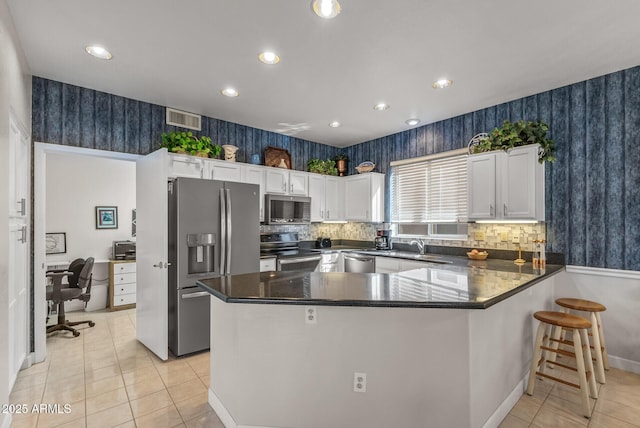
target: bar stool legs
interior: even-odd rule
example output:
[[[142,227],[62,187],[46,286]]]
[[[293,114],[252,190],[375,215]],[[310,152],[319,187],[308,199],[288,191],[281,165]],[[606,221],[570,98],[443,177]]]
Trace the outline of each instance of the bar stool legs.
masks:
[[[533,356],[527,389],[527,394],[532,396],[535,386],[536,376],[541,376],[571,386],[580,390],[581,402],[583,414],[587,419],[591,417],[589,396],[597,400],[597,387],[595,381],[593,364],[589,345],[587,329],[591,327],[591,322],[584,318],[559,312],[538,311],[533,316],[540,321],[536,334]],[[578,384],[573,383],[545,373],[545,367],[555,353],[576,359],[576,368],[556,362],[557,365],[577,372]],[[572,330],[572,344],[574,349],[573,353],[563,349],[558,349],[554,338],[559,337],[562,329]]]

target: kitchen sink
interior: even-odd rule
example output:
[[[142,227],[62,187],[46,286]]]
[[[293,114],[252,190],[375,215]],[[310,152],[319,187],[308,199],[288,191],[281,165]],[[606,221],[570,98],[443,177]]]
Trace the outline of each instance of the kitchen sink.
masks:
[[[412,252],[405,251],[387,250],[377,250],[373,251],[358,251],[362,253],[369,255],[383,256],[399,258],[422,261],[434,263],[446,264],[450,264],[453,262],[445,260],[438,256],[426,254],[425,255]]]

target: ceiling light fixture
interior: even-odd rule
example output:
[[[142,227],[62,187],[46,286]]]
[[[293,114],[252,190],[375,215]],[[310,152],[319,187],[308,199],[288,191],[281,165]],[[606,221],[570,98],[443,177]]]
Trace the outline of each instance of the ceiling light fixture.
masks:
[[[375,105],[374,104],[373,109],[379,111],[383,111],[389,109],[390,107],[388,104],[384,103],[379,103]]]
[[[337,0],[313,0],[312,4],[312,8],[315,14],[320,17],[326,19],[331,19],[336,17],[341,11],[341,6]]]
[[[101,59],[108,60],[112,59],[112,55],[109,51],[104,48],[100,46],[94,45],[90,46],[86,46],[85,49],[87,53],[97,58]]]
[[[435,89],[442,89],[451,86],[452,82],[453,84],[452,80],[446,79],[439,79],[432,84],[432,87]]]
[[[405,123],[410,126],[412,126],[416,125],[420,123],[420,119],[414,118],[412,118],[407,120],[406,119]]]
[[[224,89],[220,92],[224,95],[228,97],[236,97],[240,94],[233,88],[231,88],[229,87]]]
[[[280,58],[276,53],[269,51],[265,51],[259,54],[259,60],[264,63],[270,65],[276,64],[280,62]]]
[[[341,126],[341,123],[337,121],[334,121],[330,123],[329,122],[329,126],[333,128],[336,128]]]

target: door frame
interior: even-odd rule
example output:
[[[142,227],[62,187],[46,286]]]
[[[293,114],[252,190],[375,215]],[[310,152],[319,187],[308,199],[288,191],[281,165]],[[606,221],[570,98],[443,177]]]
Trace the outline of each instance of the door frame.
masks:
[[[87,156],[135,162],[141,155],[85,148],[38,142],[34,142],[33,178],[34,182],[33,211],[33,249],[34,253],[33,276],[33,308],[34,363],[45,361],[46,355],[46,319],[47,307],[45,281],[45,270],[46,256],[45,252],[46,222],[46,167],[48,154],[67,154],[75,156]]]

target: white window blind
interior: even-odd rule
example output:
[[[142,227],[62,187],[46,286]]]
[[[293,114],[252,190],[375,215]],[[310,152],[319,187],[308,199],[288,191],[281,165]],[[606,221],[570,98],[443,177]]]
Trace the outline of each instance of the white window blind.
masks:
[[[390,186],[391,198],[391,221],[398,223],[432,223],[463,222],[467,221],[467,154],[457,154],[451,156],[428,159],[418,159],[414,162],[404,161],[396,165],[392,165]]]

